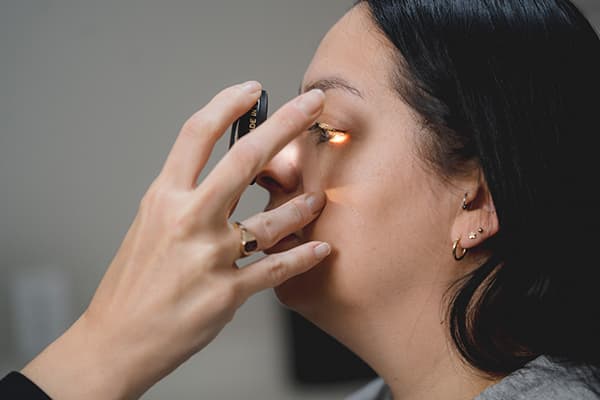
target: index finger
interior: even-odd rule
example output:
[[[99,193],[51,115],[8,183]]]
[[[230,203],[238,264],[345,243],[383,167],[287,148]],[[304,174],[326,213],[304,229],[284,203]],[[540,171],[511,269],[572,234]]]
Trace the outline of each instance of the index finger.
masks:
[[[244,191],[263,166],[294,138],[313,124],[322,111],[325,97],[323,91],[314,89],[292,100],[283,106],[270,118],[251,133],[241,138],[219,162],[197,189],[197,196],[203,197],[203,207],[208,200],[215,206],[214,210],[219,210],[226,214],[236,200]]]

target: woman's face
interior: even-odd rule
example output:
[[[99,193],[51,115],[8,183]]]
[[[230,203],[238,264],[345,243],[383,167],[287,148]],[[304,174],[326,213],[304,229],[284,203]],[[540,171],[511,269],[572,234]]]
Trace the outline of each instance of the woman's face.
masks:
[[[448,187],[426,169],[417,152],[420,128],[410,109],[401,99],[392,85],[392,75],[396,67],[389,42],[378,32],[365,7],[360,5],[347,13],[323,39],[304,77],[302,91],[315,87],[323,89],[326,95],[325,108],[318,121],[348,134],[336,137],[343,143],[319,142],[319,133],[307,131],[286,146],[259,174],[258,182],[271,192],[267,209],[271,209],[304,192],[323,191],[327,194],[327,203],[319,218],[303,230],[301,241],[322,240],[332,244],[332,254],[312,270],[288,281],[276,289],[279,300],[314,321],[329,320],[340,311],[384,309],[410,300],[412,292],[437,283],[445,284],[450,278],[441,272],[443,263],[453,262],[451,254],[450,224],[459,207],[459,196],[448,194]],[[279,252],[299,244],[290,241],[276,245],[266,253]]]

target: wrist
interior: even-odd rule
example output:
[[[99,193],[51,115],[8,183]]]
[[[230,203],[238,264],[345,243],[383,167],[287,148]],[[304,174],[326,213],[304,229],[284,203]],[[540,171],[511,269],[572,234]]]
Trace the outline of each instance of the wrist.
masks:
[[[104,340],[92,329],[84,314],[62,335],[53,342],[29,363],[20,372],[34,382],[52,398],[64,400],[77,399],[120,399],[136,397],[130,383],[132,381],[128,374],[130,370],[126,364],[129,360],[126,354],[116,354],[109,340]]]

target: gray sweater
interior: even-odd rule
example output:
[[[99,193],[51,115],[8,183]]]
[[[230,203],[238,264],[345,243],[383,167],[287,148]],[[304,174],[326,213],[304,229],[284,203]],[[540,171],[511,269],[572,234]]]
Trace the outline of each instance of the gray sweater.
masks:
[[[540,356],[485,390],[472,400],[600,400],[600,368],[565,364],[546,356]],[[344,400],[393,400],[392,395],[387,385],[381,379],[377,379],[349,396]]]

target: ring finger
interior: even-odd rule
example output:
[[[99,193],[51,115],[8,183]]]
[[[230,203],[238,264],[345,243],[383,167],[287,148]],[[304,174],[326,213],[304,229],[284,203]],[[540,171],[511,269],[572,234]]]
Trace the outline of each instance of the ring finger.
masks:
[[[264,250],[273,246],[282,239],[304,227],[316,218],[324,206],[326,201],[324,192],[316,192],[303,195],[295,198],[275,209],[255,215],[243,222],[244,227],[256,238],[258,250]],[[236,243],[239,243],[239,238],[236,237]]]

